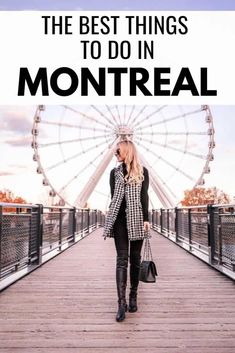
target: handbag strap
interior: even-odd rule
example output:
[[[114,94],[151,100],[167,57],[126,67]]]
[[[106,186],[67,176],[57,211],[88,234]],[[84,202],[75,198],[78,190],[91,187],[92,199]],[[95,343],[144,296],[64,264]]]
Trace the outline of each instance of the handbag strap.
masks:
[[[143,255],[143,259],[148,261],[152,261],[153,257],[152,259],[152,252],[149,238],[145,238],[144,250]]]

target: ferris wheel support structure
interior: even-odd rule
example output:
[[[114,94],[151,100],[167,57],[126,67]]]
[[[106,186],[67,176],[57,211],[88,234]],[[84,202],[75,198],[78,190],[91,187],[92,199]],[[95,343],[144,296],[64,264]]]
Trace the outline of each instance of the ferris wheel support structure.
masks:
[[[170,196],[167,192],[159,179],[149,164],[143,156],[141,153],[140,158],[140,159],[143,165],[148,169],[149,173],[150,184],[152,187],[157,196],[161,202],[164,208],[171,208],[175,207],[175,204]]]
[[[103,174],[105,170],[111,161],[113,156],[113,150],[118,140],[117,138],[109,147],[109,149],[97,167],[95,171],[91,176],[89,180],[81,192],[76,199],[74,203],[75,206],[80,207],[85,207],[88,200]]]

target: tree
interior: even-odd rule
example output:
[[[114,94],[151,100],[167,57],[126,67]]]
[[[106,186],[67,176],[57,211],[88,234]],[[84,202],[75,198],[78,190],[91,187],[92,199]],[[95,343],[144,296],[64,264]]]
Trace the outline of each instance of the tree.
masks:
[[[17,203],[21,204],[28,203],[22,197],[16,196],[9,190],[5,190],[1,191],[0,189],[0,202],[13,203]]]
[[[184,191],[184,198],[181,202],[182,206],[194,206],[212,204],[227,204],[231,202],[230,198],[226,193],[221,190],[217,189],[216,187],[208,188],[200,187],[196,187],[195,189],[189,190]]]

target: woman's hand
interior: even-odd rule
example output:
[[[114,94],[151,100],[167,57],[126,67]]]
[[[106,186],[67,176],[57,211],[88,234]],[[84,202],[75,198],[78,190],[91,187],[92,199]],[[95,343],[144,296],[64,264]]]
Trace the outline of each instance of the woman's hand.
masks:
[[[145,221],[144,224],[144,231],[149,231],[150,229],[150,223],[147,221]]]

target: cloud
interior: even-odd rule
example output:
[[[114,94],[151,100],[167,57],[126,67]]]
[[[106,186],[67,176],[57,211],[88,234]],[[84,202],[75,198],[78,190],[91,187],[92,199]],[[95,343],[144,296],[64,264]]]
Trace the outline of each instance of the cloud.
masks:
[[[12,110],[6,110],[8,111],[3,111],[0,116],[1,118],[0,123],[0,127],[1,131],[10,132],[17,134],[25,134],[23,135],[30,133],[32,128],[32,121],[31,121],[25,116],[23,112],[19,112]]]
[[[29,168],[28,167],[24,165],[14,164],[9,164],[10,169],[11,168],[17,169],[20,170],[18,169],[24,170],[28,170]]]
[[[24,174],[32,170],[31,169],[29,166],[25,165],[13,164],[9,164],[5,169],[4,171],[0,171],[0,177],[18,176],[19,175]]]
[[[22,137],[13,139],[5,140],[5,143],[13,147],[29,147],[31,144],[32,139],[31,136],[24,136]]]
[[[7,172],[0,172],[0,178],[2,176],[6,176],[15,175],[15,173],[6,171]]]

